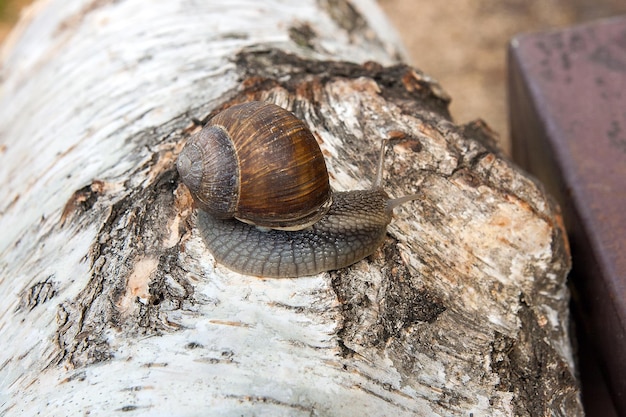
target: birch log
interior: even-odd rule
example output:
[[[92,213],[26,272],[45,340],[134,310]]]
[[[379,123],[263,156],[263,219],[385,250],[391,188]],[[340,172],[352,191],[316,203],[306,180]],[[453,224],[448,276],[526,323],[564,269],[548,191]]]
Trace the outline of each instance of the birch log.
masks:
[[[0,341],[0,415],[301,416],[582,416],[568,329],[568,250],[558,211],[539,185],[510,163],[497,148],[493,133],[479,121],[461,127],[452,123],[447,110],[448,98],[433,79],[404,64],[404,51],[375,4],[368,0],[247,1],[47,0],[32,5],[2,51],[2,89],[0,93],[0,231]],[[312,129],[327,159],[333,188],[343,190],[369,187],[382,137],[397,138],[386,157],[385,187],[393,197],[417,192],[421,198],[398,209],[384,245],[369,258],[342,270],[296,279],[267,279],[236,274],[215,263],[197,232],[190,197],[174,168],[175,157],[188,137],[220,107],[252,99],[273,102],[291,110]]]

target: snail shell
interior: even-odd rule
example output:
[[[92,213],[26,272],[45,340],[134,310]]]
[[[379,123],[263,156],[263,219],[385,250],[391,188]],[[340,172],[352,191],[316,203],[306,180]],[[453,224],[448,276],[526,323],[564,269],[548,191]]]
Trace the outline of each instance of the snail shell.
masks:
[[[310,275],[351,265],[374,252],[383,241],[395,207],[418,196],[411,195],[391,200],[381,186],[386,139],[382,144],[376,178],[371,189],[331,193],[324,159],[315,139],[303,123],[286,110],[272,104],[250,102],[231,107],[218,114],[199,132],[190,139],[179,156],[176,167],[199,208],[197,224],[200,233],[216,261],[239,273],[268,277],[294,277]]]
[[[290,112],[276,105],[262,102],[248,102],[233,106],[217,114],[202,130],[191,137],[178,158],[177,167],[184,183],[190,190],[198,207],[217,218],[233,218],[261,227],[294,230],[305,228],[319,220],[330,209],[332,195],[324,158],[315,138],[305,125]]]

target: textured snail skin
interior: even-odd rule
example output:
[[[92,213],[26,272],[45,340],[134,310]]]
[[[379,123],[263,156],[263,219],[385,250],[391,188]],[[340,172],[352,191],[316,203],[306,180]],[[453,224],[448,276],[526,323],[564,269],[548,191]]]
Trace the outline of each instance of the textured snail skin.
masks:
[[[333,202],[328,212],[322,219],[305,229],[297,231],[266,230],[232,219],[218,219],[201,210],[198,211],[198,228],[210,251],[218,262],[232,270],[243,274],[267,277],[297,277],[311,275],[348,266],[364,258],[374,252],[382,243],[392,216],[388,195],[380,189],[338,192],[333,195]]]

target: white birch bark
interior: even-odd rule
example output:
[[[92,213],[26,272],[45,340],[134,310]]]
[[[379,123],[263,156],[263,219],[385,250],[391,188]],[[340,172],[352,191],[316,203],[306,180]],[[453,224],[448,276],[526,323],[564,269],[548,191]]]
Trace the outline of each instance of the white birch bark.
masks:
[[[34,3],[2,51],[2,89],[0,93],[0,341],[0,415],[163,415],[382,416],[581,415],[568,332],[566,275],[569,264],[558,215],[541,189],[491,148],[488,131],[479,124],[458,128],[429,103],[445,104],[444,93],[426,77],[407,68],[394,72],[373,64],[345,67],[364,74],[305,84],[316,75],[301,77],[299,83],[313,88],[295,93],[282,85],[302,62],[262,68],[263,51],[285,51],[307,59],[396,64],[404,58],[403,49],[375,4],[369,1],[122,1],[51,0]],[[257,96],[297,110],[318,137],[328,161],[332,185],[338,189],[366,188],[371,182],[380,138],[395,130],[415,139],[398,145],[388,154],[386,182],[392,196],[420,192],[422,198],[398,211],[385,246],[373,256],[341,271],[294,279],[263,279],[239,275],[215,264],[195,230],[193,210],[174,170],[174,158],[198,119],[248,88]],[[385,96],[394,89],[368,75],[375,73],[390,76],[408,96]],[[420,91],[430,92],[423,102],[413,101]],[[275,75],[270,86],[254,85]],[[249,65],[236,60],[245,55]]]

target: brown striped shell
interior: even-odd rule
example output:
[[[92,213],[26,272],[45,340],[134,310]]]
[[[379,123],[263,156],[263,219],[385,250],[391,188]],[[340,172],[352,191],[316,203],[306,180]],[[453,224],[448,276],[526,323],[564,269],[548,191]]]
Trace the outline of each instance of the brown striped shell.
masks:
[[[249,102],[233,106],[219,113],[200,131],[190,138],[178,158],[177,167],[183,182],[189,188],[198,207],[219,219],[234,217],[244,222],[262,227],[291,230],[303,229],[319,220],[329,210],[332,195],[324,158],[315,138],[305,125],[290,112],[276,105],[262,102]]]

